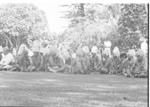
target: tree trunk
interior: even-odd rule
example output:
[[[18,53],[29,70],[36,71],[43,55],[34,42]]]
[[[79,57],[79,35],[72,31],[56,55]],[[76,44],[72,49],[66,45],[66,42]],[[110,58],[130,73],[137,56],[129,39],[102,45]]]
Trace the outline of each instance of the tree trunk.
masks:
[[[85,15],[84,10],[84,6],[85,4],[84,3],[80,3],[79,6],[78,10],[79,9],[78,11],[80,16],[84,17]]]

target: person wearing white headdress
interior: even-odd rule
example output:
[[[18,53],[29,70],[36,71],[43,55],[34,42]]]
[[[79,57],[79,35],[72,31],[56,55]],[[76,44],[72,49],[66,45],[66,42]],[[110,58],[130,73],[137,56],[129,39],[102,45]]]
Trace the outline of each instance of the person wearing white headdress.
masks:
[[[22,44],[19,49],[18,54],[19,55],[23,53],[21,52],[27,51],[28,53],[29,58],[30,57],[34,55],[35,54],[31,51],[33,50],[31,50],[24,44]]]
[[[76,53],[73,53],[72,56],[73,59],[76,59],[77,57]]]
[[[105,49],[104,50],[104,54],[109,56],[110,58],[111,56],[111,44],[112,46],[111,41],[105,41],[104,43]]]
[[[98,47],[97,46],[93,46],[91,50],[91,53],[96,54],[98,51]]]
[[[28,47],[24,44],[21,44],[18,50],[18,55],[21,55],[27,48]]]
[[[82,49],[84,53],[88,54],[90,51],[89,52],[89,47],[87,46],[83,46]]]
[[[120,52],[118,47],[115,47],[113,50],[113,54],[118,57],[120,56]]]

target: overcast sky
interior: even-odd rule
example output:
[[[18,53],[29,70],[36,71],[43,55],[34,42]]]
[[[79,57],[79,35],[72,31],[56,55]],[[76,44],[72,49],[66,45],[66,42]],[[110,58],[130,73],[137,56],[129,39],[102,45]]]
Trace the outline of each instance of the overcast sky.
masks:
[[[91,2],[89,3],[95,2],[110,3],[127,2],[131,2],[131,0],[124,0],[126,1],[116,0],[108,0],[104,2],[104,0],[0,0],[0,4],[11,3],[31,3],[33,4],[44,11],[45,11],[45,13],[47,17],[49,25],[49,28],[51,32],[57,32],[57,33],[61,32],[67,27],[64,27],[68,25],[68,21],[60,17],[64,15],[63,14],[61,11],[65,11],[65,9],[59,6],[61,5],[71,3],[82,2],[80,1],[85,2]],[[132,0],[134,2],[140,2],[143,0]],[[145,2],[147,1],[148,3],[148,0],[145,0]]]

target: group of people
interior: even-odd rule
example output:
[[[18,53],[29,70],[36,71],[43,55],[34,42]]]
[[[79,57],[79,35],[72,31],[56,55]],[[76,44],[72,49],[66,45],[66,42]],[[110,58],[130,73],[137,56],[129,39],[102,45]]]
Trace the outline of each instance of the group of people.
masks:
[[[29,48],[27,45],[23,44],[20,46],[18,50],[14,48],[15,49],[9,50],[8,48],[0,46],[0,69],[3,70],[7,70],[7,69],[15,71],[41,71],[60,72],[77,73],[81,73],[83,74],[95,72],[109,74],[122,74],[126,76],[132,76],[147,75],[148,70],[147,67],[147,46],[148,48],[146,41],[141,42],[141,48],[134,50],[136,49],[130,49],[126,52],[120,52],[120,50],[116,45],[112,50],[112,45],[110,41],[105,41],[103,45],[105,46],[103,48],[97,47],[99,46],[94,45],[90,47],[86,45],[81,45],[74,51],[70,49],[72,48],[66,47],[62,44],[61,44],[57,46],[48,45],[42,48],[39,47],[35,48]]]
[[[104,48],[99,48],[96,46],[94,46],[90,49],[89,50],[87,46],[83,46],[82,49],[84,54],[83,55],[77,52],[76,53],[76,60],[79,60],[75,62],[78,63],[75,67],[74,70],[77,70],[77,68],[80,68],[80,71],[82,71],[82,73],[96,72],[108,74],[121,74],[127,76],[133,77],[147,76],[148,69],[147,68],[147,50],[148,52],[147,46],[148,48],[146,41],[143,41],[141,44],[141,48],[137,49],[129,49],[125,52],[120,52],[120,49],[116,46],[112,49],[110,41],[105,41],[104,44]],[[76,67],[79,66],[81,67]]]

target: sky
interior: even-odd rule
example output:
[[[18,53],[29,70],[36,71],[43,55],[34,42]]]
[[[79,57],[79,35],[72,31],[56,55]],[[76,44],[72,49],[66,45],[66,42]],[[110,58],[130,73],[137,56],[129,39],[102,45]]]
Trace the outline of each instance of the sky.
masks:
[[[110,3],[122,3],[122,2],[121,0],[108,0],[104,2],[104,0],[0,0],[0,6],[1,4],[12,3],[31,3],[38,7],[40,9],[44,11],[47,17],[48,23],[49,28],[50,32],[53,32],[60,33],[62,32],[67,28],[69,21],[63,18],[60,18],[64,15],[62,11],[65,11],[65,8],[62,8],[61,5],[75,3],[83,2],[94,3],[98,2],[103,3],[109,4]],[[141,3],[142,0],[132,0],[133,4],[134,2]],[[132,2],[129,0],[126,0],[122,1],[125,3]],[[149,0],[145,0],[146,4],[148,1]]]

